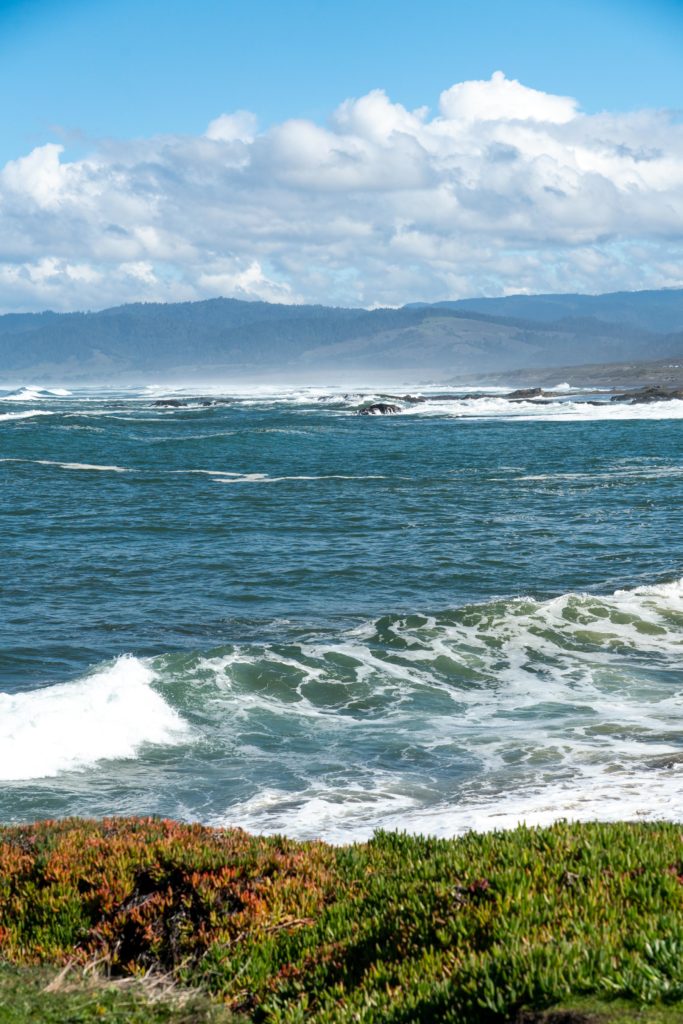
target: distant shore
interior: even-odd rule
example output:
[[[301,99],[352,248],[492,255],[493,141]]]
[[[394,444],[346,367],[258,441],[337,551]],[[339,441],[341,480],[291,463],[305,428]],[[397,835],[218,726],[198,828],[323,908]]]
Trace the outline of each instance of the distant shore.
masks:
[[[537,368],[537,367],[494,373],[467,375],[451,382],[476,384],[534,386],[549,387],[565,382],[576,388],[588,387],[623,388],[634,388],[657,385],[667,388],[683,388],[683,361],[666,359],[657,361],[643,362],[597,363],[580,365]]]

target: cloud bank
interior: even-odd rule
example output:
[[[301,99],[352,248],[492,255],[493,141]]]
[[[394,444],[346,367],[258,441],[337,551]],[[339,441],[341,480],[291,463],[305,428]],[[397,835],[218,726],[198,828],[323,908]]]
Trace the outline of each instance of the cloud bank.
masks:
[[[120,142],[99,142],[85,158],[68,160],[61,145],[48,142],[0,169],[0,310],[93,309],[128,301],[175,301],[221,295],[277,301],[369,306],[515,292],[588,291],[683,285],[683,125],[674,112],[658,111],[585,115],[574,99],[534,90],[497,72],[488,80],[457,83],[441,94],[437,111],[405,109],[380,90],[341,103],[324,126],[305,120],[289,120],[259,132],[256,116],[247,111],[219,114],[200,137],[166,136]]]

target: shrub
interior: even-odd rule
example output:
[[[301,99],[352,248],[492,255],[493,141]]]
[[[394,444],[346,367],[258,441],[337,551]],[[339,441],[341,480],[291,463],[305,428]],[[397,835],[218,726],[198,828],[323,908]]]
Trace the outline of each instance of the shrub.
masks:
[[[257,1022],[369,1022],[506,1021],[524,1006],[545,1007],[580,993],[664,1004],[683,1000],[683,840],[679,826],[668,824],[566,824],[441,840],[379,832],[370,843],[336,847],[152,819],[109,819],[99,822],[71,820],[0,829],[0,955],[10,963],[100,962],[111,975],[127,976],[150,971],[170,972],[182,984],[203,986]]]

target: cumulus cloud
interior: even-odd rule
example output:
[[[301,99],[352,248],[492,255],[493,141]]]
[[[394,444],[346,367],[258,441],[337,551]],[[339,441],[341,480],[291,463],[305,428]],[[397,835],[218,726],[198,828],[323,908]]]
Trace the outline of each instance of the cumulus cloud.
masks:
[[[258,123],[256,116],[250,112],[241,110],[231,114],[223,114],[210,122],[205,133],[207,138],[218,141],[225,142],[240,141],[246,143],[251,143],[256,135]]]
[[[573,98],[553,95],[527,87],[515,80],[508,80],[501,71],[496,71],[489,81],[471,81],[455,84],[441,94],[439,106],[443,117],[453,121],[505,121],[528,120],[542,123],[565,124],[577,115],[578,104]]]
[[[259,131],[255,116],[245,111],[219,114],[201,136],[164,136],[99,145],[85,158],[70,160],[62,147],[48,142],[0,169],[0,309],[97,308],[123,301],[196,299],[221,294],[288,302],[318,302],[369,306],[487,294],[541,291],[589,291],[683,285],[683,124],[667,111],[584,114],[573,98],[543,93],[496,72],[489,81],[459,82],[441,93],[437,112],[409,110],[379,90],[341,103],[324,125],[297,118]]]

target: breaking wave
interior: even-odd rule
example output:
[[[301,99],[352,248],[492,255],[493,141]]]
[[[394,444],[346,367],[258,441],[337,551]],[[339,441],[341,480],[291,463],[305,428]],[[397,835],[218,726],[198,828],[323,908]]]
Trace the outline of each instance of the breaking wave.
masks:
[[[378,826],[449,835],[472,828],[487,829],[567,818],[680,818],[683,814],[683,731],[683,580],[600,595],[569,593],[544,602],[520,596],[433,614],[386,616],[340,633],[316,633],[278,642],[229,645],[206,651],[168,653],[145,661],[127,655],[77,681],[0,697],[0,777],[17,785],[58,775],[61,798],[73,791],[70,813],[92,813],[103,787],[113,795],[110,813],[124,813],[139,804],[144,786],[144,807],[178,817],[341,842],[368,837]]]
[[[202,655],[158,659],[159,674],[181,686],[203,722],[207,742],[221,751],[228,764],[247,766],[257,785],[252,793],[211,817],[212,822],[341,841],[369,836],[376,827],[405,828],[442,834],[554,820],[558,817],[589,818],[673,817],[683,815],[679,765],[683,768],[681,717],[683,710],[683,581],[602,596],[568,594],[543,603],[525,598],[466,607],[446,613],[380,619],[333,639],[321,637],[299,643],[237,646]]]
[[[51,388],[51,389],[35,386],[26,386],[1,396],[0,400],[4,402],[14,402],[37,401],[55,398],[62,398],[71,396],[71,392],[63,388]]]
[[[0,413],[0,421],[11,421],[22,420],[39,416],[48,416],[53,414],[50,411],[46,410],[33,409],[19,412]]]
[[[409,406],[402,410],[402,415],[512,420],[519,421],[608,421],[678,419],[683,418],[683,401],[677,399],[632,405],[627,403],[600,400],[580,401],[564,398],[544,402],[532,401],[510,401],[504,398],[465,398],[457,400],[437,401],[428,398],[425,402]]]
[[[0,779],[7,781],[46,778],[65,771],[87,768],[107,759],[128,759],[136,757],[146,744],[174,744],[187,736],[187,727],[181,718],[151,686],[156,677],[152,669],[134,657],[122,656],[113,664],[76,681],[16,694],[0,694]]]

